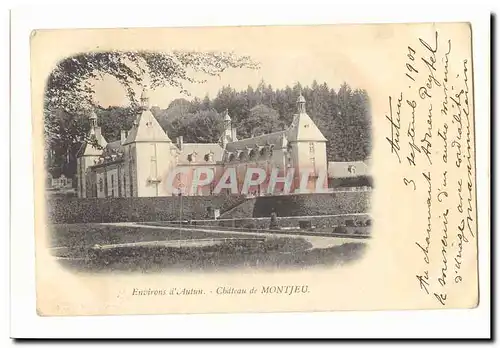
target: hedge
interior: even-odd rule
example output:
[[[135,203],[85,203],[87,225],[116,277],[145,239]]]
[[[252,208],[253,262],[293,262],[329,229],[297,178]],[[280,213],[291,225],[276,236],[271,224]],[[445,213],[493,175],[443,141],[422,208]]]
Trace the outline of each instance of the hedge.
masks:
[[[184,220],[213,218],[213,209],[220,209],[223,218],[241,218],[270,217],[274,211],[278,218],[285,217],[348,214],[369,212],[371,191],[349,191],[342,192],[259,197],[247,199],[243,196],[237,195],[201,196],[169,197],[110,198],[80,198],[59,196],[47,197],[47,215],[49,223],[89,223],[157,221],[166,221],[179,220],[181,216],[181,200],[182,202],[182,216]]]
[[[244,196],[234,195],[221,195],[219,196],[196,196],[176,197],[146,197],[124,198],[80,198],[59,196],[47,197],[46,202],[47,219],[49,223],[92,223],[151,221],[164,221],[179,220],[181,213],[181,200],[182,202],[182,219],[206,219],[213,218],[213,209],[219,209],[223,212],[232,208],[245,200]]]
[[[362,213],[370,211],[370,203],[371,191],[350,191],[348,192],[320,193],[312,194],[304,194],[280,196],[258,197],[256,199],[252,214],[253,217],[269,217],[273,211],[279,216],[304,216],[327,215]]]
[[[230,220],[191,220],[188,226],[204,227],[247,228],[253,229],[252,228],[265,230],[270,228],[271,217],[267,218],[241,218]],[[362,214],[364,215],[326,216],[318,216],[307,218],[315,229],[329,230],[334,226],[346,226],[349,219],[363,226],[371,226],[371,218],[369,214]],[[300,221],[305,220],[303,217],[277,217],[277,223],[279,228],[299,228]],[[149,224],[153,226],[160,226],[171,225],[171,222],[150,222]]]

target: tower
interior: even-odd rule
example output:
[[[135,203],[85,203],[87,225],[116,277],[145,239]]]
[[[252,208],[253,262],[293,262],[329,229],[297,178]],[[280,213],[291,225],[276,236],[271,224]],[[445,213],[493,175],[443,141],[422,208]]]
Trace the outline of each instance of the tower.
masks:
[[[92,111],[89,117],[90,129],[90,134],[95,134],[95,130],[98,126],[97,125],[97,116],[95,112],[96,111]]]
[[[97,116],[94,110],[92,110],[89,116],[90,129],[87,135],[87,140],[82,145],[77,154],[77,193],[79,198],[96,197],[96,187],[92,175],[88,169],[95,164],[103,152],[103,148],[107,145],[107,140],[101,135],[101,129],[98,125]]]
[[[305,106],[306,102],[304,97],[303,96],[301,92],[297,100],[297,109],[299,114],[302,113],[306,113],[306,109]]]
[[[140,113],[137,117],[132,128],[123,144],[125,156],[125,180],[128,184],[126,195],[129,197],[134,196],[144,197],[165,196],[169,194],[170,185],[166,182],[169,172],[175,164],[170,155],[171,141],[150,110],[151,105],[148,90],[144,88],[140,97]]]
[[[224,128],[223,133],[221,139],[221,144],[223,148],[225,148],[228,142],[233,142],[237,140],[236,133],[236,128],[233,128],[232,124],[232,120],[230,116],[229,117],[228,109],[226,109],[224,114],[223,121]]]
[[[149,91],[146,89],[148,88],[143,88],[143,90],[140,97],[140,102],[141,110],[145,111],[150,109],[150,104]]]
[[[295,168],[295,176],[303,171],[309,170],[311,178],[316,178],[313,181],[314,186],[319,175],[326,175],[327,166],[326,145],[327,140],[306,112],[306,101],[301,93],[296,101],[297,112],[289,129],[287,138],[289,145],[290,157],[292,162],[291,166]],[[326,185],[326,176],[324,179]]]

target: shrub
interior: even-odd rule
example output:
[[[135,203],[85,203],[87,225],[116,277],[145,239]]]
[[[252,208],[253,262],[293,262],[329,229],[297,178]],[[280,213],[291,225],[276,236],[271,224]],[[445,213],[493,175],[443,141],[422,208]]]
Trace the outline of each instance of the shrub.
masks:
[[[345,221],[345,226],[350,227],[354,227],[355,225],[354,220],[350,219]]]
[[[277,237],[273,238],[269,238],[265,240],[264,247],[266,252],[271,252],[275,251],[280,252],[297,252],[306,250],[312,247],[312,244],[303,238],[290,238]]]
[[[336,226],[333,231],[334,233],[339,234],[347,234],[347,228],[343,226]]]
[[[300,220],[299,223],[299,228],[303,230],[312,229],[312,221],[308,220]]]
[[[261,197],[256,197],[253,209],[253,217],[264,217],[269,216],[270,212],[275,211],[279,217],[290,216],[301,216],[322,215],[335,214],[358,213],[366,212],[370,206],[371,191],[353,191],[351,192],[321,193],[277,196]]]
[[[272,229],[278,229],[279,227],[277,219],[277,216],[275,212],[274,211],[271,215],[270,224],[269,228]]]
[[[249,221],[243,224],[244,229],[245,228],[250,229],[256,229],[257,227],[255,222],[253,221]]]

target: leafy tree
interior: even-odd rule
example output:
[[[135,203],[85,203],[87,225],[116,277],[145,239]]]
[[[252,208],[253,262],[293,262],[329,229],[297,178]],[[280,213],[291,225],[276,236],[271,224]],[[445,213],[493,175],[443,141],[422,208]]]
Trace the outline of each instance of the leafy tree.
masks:
[[[201,104],[201,109],[204,110],[209,110],[211,107],[211,101],[208,95],[205,95],[205,96]]]
[[[222,115],[212,108],[208,110],[202,110],[189,117],[189,126],[187,130],[187,138],[190,142],[197,143],[217,143],[222,134],[224,125]]]
[[[255,69],[259,67],[249,56],[237,56],[232,53],[217,52],[175,51],[169,53],[142,51],[108,51],[81,53],[60,61],[48,77],[44,97],[44,125],[47,149],[51,151],[54,147],[63,146],[70,147],[85,140],[92,143],[93,139],[86,139],[88,127],[85,120],[90,110],[94,110],[98,107],[94,94],[94,81],[110,76],[118,81],[126,91],[130,101],[132,114],[136,110],[138,103],[136,92],[137,87],[147,85],[152,89],[165,86],[172,86],[189,96],[189,91],[185,88],[184,83],[205,83],[204,79],[194,78],[195,73],[202,73],[209,76],[218,76],[226,70],[232,68],[248,68]]]
[[[217,143],[223,131],[223,116],[213,109],[208,110],[200,110],[193,114],[188,114],[184,117],[177,117],[173,118],[167,123],[165,128],[169,136],[173,139],[179,136],[183,136],[184,141],[190,143]]]
[[[282,129],[282,124],[279,119],[279,115],[278,112],[268,106],[262,104],[258,104],[251,109],[249,113],[249,117],[244,120],[241,125],[238,129],[238,133],[240,134],[240,138],[246,138],[274,132]]]
[[[191,102],[183,98],[179,98],[172,101],[167,109],[157,109],[151,110],[153,114],[157,119],[161,126],[165,129],[166,126],[177,118],[185,118],[188,114],[193,113],[201,108],[194,109]]]
[[[133,109],[129,107],[109,107],[106,109],[100,109],[96,112],[99,120],[99,124],[101,128],[102,133],[108,141],[112,141],[120,139],[121,130],[129,130],[133,125],[133,123],[137,116],[137,110]]]

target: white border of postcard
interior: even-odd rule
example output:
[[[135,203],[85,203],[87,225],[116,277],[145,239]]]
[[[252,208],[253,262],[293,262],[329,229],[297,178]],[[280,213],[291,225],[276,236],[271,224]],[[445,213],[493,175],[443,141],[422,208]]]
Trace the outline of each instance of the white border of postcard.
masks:
[[[93,338],[164,338],[187,337],[191,338],[228,337],[284,338],[307,337],[319,338],[434,337],[489,337],[490,318],[489,187],[490,81],[489,61],[490,23],[489,12],[476,3],[460,6],[455,2],[445,5],[430,1],[395,5],[355,1],[339,3],[289,0],[278,3],[257,0],[238,4],[234,1],[208,3],[188,1],[159,6],[120,1],[113,6],[102,6],[100,1],[92,1],[70,6],[42,6],[13,10],[11,17],[11,232],[11,336],[21,338],[37,337],[56,338],[88,337]],[[435,22],[440,21],[466,21],[472,23],[476,107],[477,161],[477,192],[478,196],[480,304],[478,308],[470,310],[398,311],[322,313],[191,315],[91,317],[38,317],[35,310],[33,179],[32,172],[29,49],[29,35],[32,29],[50,28],[159,27],[178,26],[310,24],[412,22]]]

